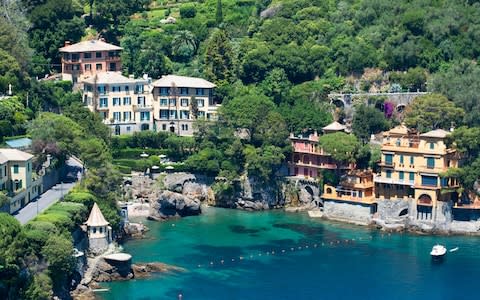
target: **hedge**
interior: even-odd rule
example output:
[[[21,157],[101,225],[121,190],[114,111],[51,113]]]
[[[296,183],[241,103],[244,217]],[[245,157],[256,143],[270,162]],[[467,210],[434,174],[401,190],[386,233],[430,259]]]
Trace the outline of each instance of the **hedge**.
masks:
[[[114,159],[140,159],[142,153],[146,153],[150,156],[157,156],[162,154],[168,156],[169,152],[169,150],[165,149],[153,149],[131,148],[125,148],[127,149],[114,150],[112,151],[112,155]]]

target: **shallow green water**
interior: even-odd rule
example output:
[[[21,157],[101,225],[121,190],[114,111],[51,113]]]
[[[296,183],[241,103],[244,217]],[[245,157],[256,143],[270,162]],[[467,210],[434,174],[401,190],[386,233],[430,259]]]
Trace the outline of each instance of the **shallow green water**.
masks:
[[[147,239],[131,241],[124,245],[125,251],[133,255],[134,262],[149,262],[158,261],[184,267],[188,272],[166,275],[158,275],[148,279],[105,284],[111,291],[99,294],[103,299],[178,299],[180,293],[183,300],[200,299],[360,299],[465,299],[478,297],[476,282],[480,272],[479,237],[436,237],[401,234],[388,234],[362,227],[329,222],[310,218],[305,214],[276,211],[252,213],[214,208],[207,208],[201,216],[160,223],[148,222],[150,229]],[[443,264],[432,263],[429,254],[432,246],[438,242],[444,244],[447,248],[460,247],[458,252],[449,253]]]

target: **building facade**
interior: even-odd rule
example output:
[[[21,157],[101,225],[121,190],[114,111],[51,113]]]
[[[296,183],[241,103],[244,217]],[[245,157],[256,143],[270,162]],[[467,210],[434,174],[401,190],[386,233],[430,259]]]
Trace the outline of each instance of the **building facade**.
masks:
[[[318,145],[320,135],[315,130],[313,133],[301,134],[296,136],[292,134],[290,135],[290,139],[293,149],[293,153],[289,162],[289,175],[307,178],[318,178],[323,170],[328,170],[343,171],[351,168],[353,166],[346,166],[336,161]],[[325,134],[341,131],[345,131],[345,127],[337,122],[335,122],[323,128]]]
[[[153,102],[156,131],[166,131],[174,133],[180,136],[192,136],[194,131],[193,122],[199,120],[213,121],[217,119],[217,110],[221,103],[216,103],[213,96],[215,84],[201,78],[172,75],[167,75],[152,83],[153,89]]]
[[[455,189],[460,186],[455,178],[446,178],[441,175],[450,168],[458,166],[458,157],[455,150],[447,147],[445,140],[449,132],[439,129],[422,134],[400,125],[384,133],[381,149],[382,157],[380,164],[380,173],[374,176],[375,188],[375,194],[379,201],[386,199],[401,199],[405,200],[414,199],[417,206],[417,211],[423,213],[431,218],[431,210],[437,206],[439,201],[457,201],[457,195]]]
[[[27,204],[33,199],[39,196],[42,192],[42,178],[33,172],[32,167],[32,161],[33,155],[27,153],[16,149],[0,149],[0,191],[7,195],[10,204],[5,209],[10,213],[14,213]]]
[[[113,134],[117,135],[122,134],[130,134],[137,131],[148,130],[152,130],[154,125],[153,106],[148,79],[136,79],[123,76],[117,72],[102,72],[83,80],[83,102],[91,111],[100,114],[105,124],[111,128]]]
[[[109,44],[101,40],[90,40],[72,44],[69,41],[65,42],[65,46],[59,49],[62,56],[61,60],[62,66],[62,80],[71,80],[74,84],[85,78],[104,72],[116,72],[121,71],[122,67],[120,55],[122,50],[122,48],[115,45]]]
[[[375,203],[375,198],[373,176],[373,172],[370,170],[352,170],[342,177],[338,186],[335,187],[327,184],[324,185],[324,192],[322,196],[325,200],[333,200],[350,202],[371,204]]]

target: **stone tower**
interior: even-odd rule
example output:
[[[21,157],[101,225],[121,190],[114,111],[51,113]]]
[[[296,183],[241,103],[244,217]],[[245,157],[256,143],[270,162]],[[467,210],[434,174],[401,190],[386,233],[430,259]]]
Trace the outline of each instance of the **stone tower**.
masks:
[[[109,245],[112,240],[112,229],[109,225],[109,222],[107,222],[97,204],[95,202],[88,219],[85,223],[87,227],[87,231],[89,243],[89,251],[95,254],[99,254],[107,250]]]

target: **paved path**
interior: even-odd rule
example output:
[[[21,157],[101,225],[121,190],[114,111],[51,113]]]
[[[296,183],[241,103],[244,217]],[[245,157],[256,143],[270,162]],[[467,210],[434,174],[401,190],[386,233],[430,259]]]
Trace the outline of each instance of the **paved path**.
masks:
[[[49,206],[58,201],[61,197],[66,195],[73,187],[76,183],[66,183],[62,184],[57,184],[34,200],[29,203],[15,214],[15,218],[22,224],[26,223],[32,219],[39,213],[43,211],[49,207]]]
[[[14,215],[17,220],[22,224],[26,223],[32,219],[39,213],[40,213],[46,209],[51,205],[67,194],[74,186],[75,182],[68,183],[58,184],[46,191],[44,193],[21,209]],[[81,168],[81,164],[75,160],[69,159],[67,163],[69,171],[73,172],[73,175],[77,174],[79,168]]]

